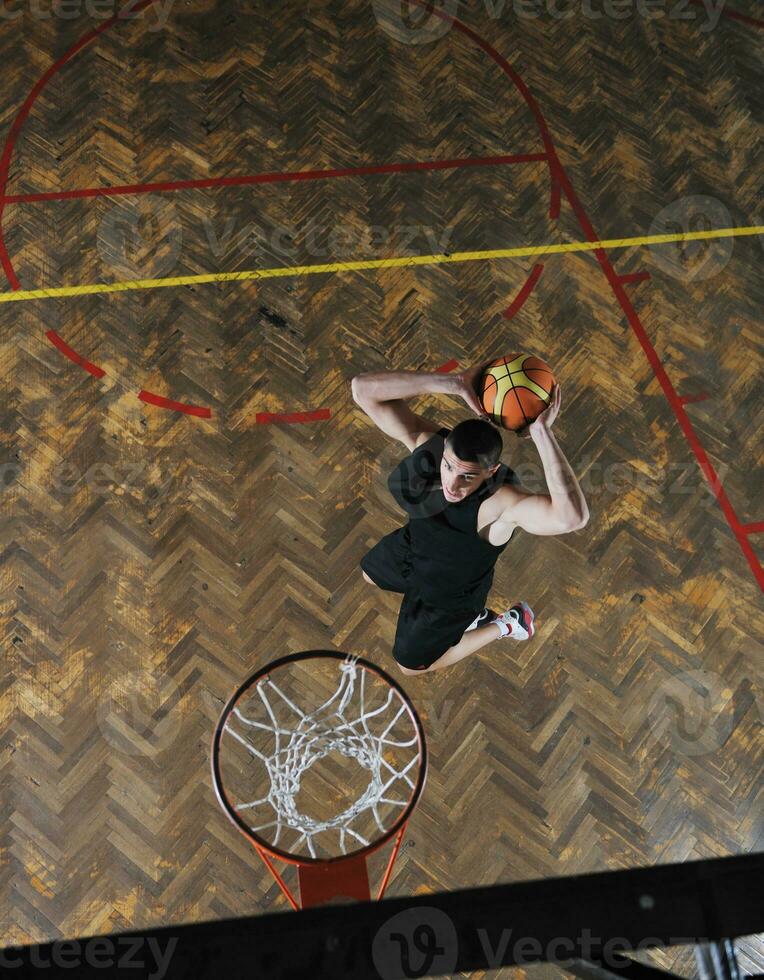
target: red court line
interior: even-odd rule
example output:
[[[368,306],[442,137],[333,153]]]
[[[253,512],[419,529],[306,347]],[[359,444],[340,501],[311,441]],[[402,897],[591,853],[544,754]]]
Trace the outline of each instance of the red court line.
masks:
[[[742,525],[741,528],[742,531],[747,534],[764,532],[764,522],[760,522],[756,523],[753,523]]]
[[[449,21],[488,53],[514,82],[535,117],[546,152],[540,157],[546,160],[550,170],[552,201],[549,213],[559,212],[560,189],[564,190],[584,232],[594,241],[598,240],[570,184],[558,158],[543,116],[522,79],[493,47],[455,18],[433,8],[431,3],[415,0],[418,4],[441,18]],[[711,478],[712,486],[734,532],[740,531],[740,525],[693,430],[676,394],[644,330],[623,289],[622,284],[603,250],[597,250],[595,254],[627,318],[634,329],[692,447],[706,476]],[[0,260],[13,289],[19,288],[2,233],[2,221],[10,160],[20,129],[40,92],[54,74],[83,47],[119,20],[151,4],[155,0],[142,0],[133,7],[124,9],[76,42],[40,79],[17,115],[6,140],[0,164]],[[192,414],[209,413],[209,409],[188,406],[141,391],[139,398]],[[764,589],[764,573],[752,550],[746,551],[747,541],[736,534],[760,583]],[[730,16],[747,22],[751,19],[730,12]]]
[[[550,216],[557,217],[559,213],[560,193],[565,187],[562,179],[564,174],[546,123],[535,101],[521,76],[493,46],[465,24],[453,16],[433,7],[431,0],[412,0],[417,4],[443,20],[450,21],[454,27],[481,48],[507,75],[520,93],[536,120],[539,134],[544,145],[546,161],[550,172],[551,195]]]
[[[211,418],[211,411],[208,407],[191,405],[172,400],[145,390],[141,390],[137,396],[141,401],[170,410],[181,412],[189,415],[207,418]]]
[[[315,421],[326,420],[331,417],[331,413],[329,409],[321,409],[307,412],[279,413],[256,413],[256,424],[270,424],[282,422],[289,423],[302,423]]]
[[[2,225],[2,219],[6,201],[5,194],[9,176],[10,160],[21,129],[41,91],[55,74],[84,47],[119,20],[124,20],[130,14],[135,14],[156,0],[141,0],[133,6],[122,8],[118,13],[89,31],[76,42],[42,75],[33,88],[14,119],[4,145],[2,156],[0,160],[0,261],[13,291],[19,289],[20,285],[16,276],[5,244]]]
[[[46,336],[56,348],[70,360],[81,367],[96,378],[102,378],[107,374],[104,370],[84,358],[70,347],[53,329],[46,332]],[[138,396],[141,400],[167,409],[174,410],[201,417],[211,418],[211,412],[209,408],[188,405],[159,396],[143,390]]]
[[[79,365],[96,378],[100,378],[104,377],[106,372],[96,365],[84,358],[75,351],[53,330],[48,330],[45,335],[58,350],[73,362]]]
[[[535,264],[526,281],[519,291],[515,298],[502,315],[507,319],[512,319],[525,303],[535,287],[544,269],[544,265],[540,263]]]
[[[2,221],[5,204],[156,192],[166,192],[189,188],[262,184],[376,174],[442,170],[479,166],[514,164],[546,160],[545,153],[510,154],[487,157],[457,158],[446,160],[383,164],[358,167],[294,172],[283,172],[216,178],[124,185],[108,188],[88,188],[59,192],[46,192],[6,196],[11,158],[21,129],[43,88],[78,52],[114,24],[150,5],[155,0],[141,0],[132,7],[125,7],[98,27],[90,30],[77,41],[40,77],[17,114],[6,139],[0,164],[0,261],[13,291],[20,288],[3,236]],[[202,417],[212,417],[210,408],[184,404],[143,390],[137,395],[142,401],[164,408]],[[103,377],[105,372],[78,354],[52,331],[49,338],[62,353],[97,377]],[[261,412],[257,421],[312,421],[329,417],[327,409],[309,413],[295,413],[277,416]]]
[[[678,394],[674,388],[607,254],[603,249],[596,249],[594,254],[627,320],[634,331],[695,456],[712,489],[734,535],[760,587],[764,592],[764,570],[752,547],[709,459],[696,435]],[[590,242],[600,241],[560,162],[545,119],[531,92],[517,72],[491,45],[455,17],[435,8],[429,0],[412,0],[431,14],[451,23],[458,31],[470,38],[490,56],[516,86],[536,120],[545,149],[553,181],[558,180],[584,234]]]
[[[436,372],[443,373],[447,373],[455,369],[458,365],[458,361],[453,359],[435,369]]]
[[[240,186],[349,177],[354,176],[427,171],[525,163],[546,160],[545,153],[532,153],[414,162],[405,162],[332,169],[291,172],[273,172],[261,174],[137,184],[12,195],[5,196],[6,203],[28,203],[45,201],[125,195],[227,186]]]
[[[619,276],[619,280],[623,285],[630,284],[636,284],[641,282],[650,280],[651,276],[649,272],[645,271],[636,273],[632,273]]]
[[[69,48],[62,57],[52,64],[36,83],[16,116],[6,139],[0,164],[0,259],[12,290],[18,290],[20,286],[5,244],[2,227],[2,217],[7,198],[5,194],[9,175],[10,161],[21,129],[41,91],[54,75],[59,71],[83,48],[115,23],[137,13],[156,0],[140,0],[136,4],[123,8],[115,15],[96,28],[90,30]],[[158,406],[196,416],[209,418],[212,414],[209,408],[184,404],[142,390],[138,395],[139,399]],[[105,372],[78,354],[52,330],[45,335],[68,358],[98,378],[105,377]]]
[[[698,402],[706,400],[712,397],[707,393],[701,393],[701,394],[689,396],[680,396],[680,401],[684,404],[689,404]]]
[[[280,413],[256,413],[256,424],[271,424],[280,422],[293,423],[299,423],[325,420],[331,417],[330,410],[325,409],[308,412]],[[458,367],[458,361],[452,359],[434,370],[438,372],[447,373]]]
[[[759,19],[744,15],[734,11],[723,8],[721,11],[721,15],[734,20],[759,28],[764,28],[764,20]],[[703,0],[689,0],[696,6],[705,7]]]

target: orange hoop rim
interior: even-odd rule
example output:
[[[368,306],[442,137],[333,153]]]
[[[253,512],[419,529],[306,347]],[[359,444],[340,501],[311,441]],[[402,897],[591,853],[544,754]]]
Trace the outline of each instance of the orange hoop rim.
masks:
[[[371,854],[382,847],[405,827],[421,795],[426,779],[428,760],[424,728],[410,698],[397,681],[380,667],[360,657],[352,657],[353,663],[380,678],[398,694],[406,709],[416,732],[419,755],[419,763],[416,783],[405,808],[394,824],[372,843],[346,854],[322,858],[298,855],[269,844],[247,826],[228,799],[222,777],[219,758],[223,733],[227,720],[241,697],[254,685],[275,670],[292,663],[322,658],[346,662],[351,655],[342,652],[327,650],[308,650],[287,655],[270,662],[248,677],[231,696],[222,711],[212,736],[211,760],[212,783],[218,802],[234,826],[260,851],[294,865],[322,865],[333,864]]]

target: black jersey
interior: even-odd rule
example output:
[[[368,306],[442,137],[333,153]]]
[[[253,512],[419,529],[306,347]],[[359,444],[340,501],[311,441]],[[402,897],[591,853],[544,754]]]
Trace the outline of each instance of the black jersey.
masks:
[[[447,608],[454,603],[463,605],[466,597],[476,597],[483,603],[492,585],[494,565],[509,541],[499,546],[491,545],[477,534],[477,517],[480,504],[505,483],[519,485],[520,481],[512,470],[502,462],[494,475],[486,480],[478,490],[457,502],[447,502],[440,485],[440,470],[445,440],[450,430],[442,428],[401,462],[388,478],[388,488],[399,505],[409,514],[408,535],[410,543],[411,577],[422,598],[430,604]]]

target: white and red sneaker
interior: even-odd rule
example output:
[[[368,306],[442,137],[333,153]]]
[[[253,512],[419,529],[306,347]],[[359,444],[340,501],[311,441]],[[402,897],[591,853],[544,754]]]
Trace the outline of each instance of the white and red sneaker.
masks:
[[[526,640],[533,636],[535,632],[534,620],[535,616],[530,606],[524,601],[517,604],[504,613],[491,619],[490,622],[496,623],[501,628],[502,638],[509,635],[512,639],[521,640]]]

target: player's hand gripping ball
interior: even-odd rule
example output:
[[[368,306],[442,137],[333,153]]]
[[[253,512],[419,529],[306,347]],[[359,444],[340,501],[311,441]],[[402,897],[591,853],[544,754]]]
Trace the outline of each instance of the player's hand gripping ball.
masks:
[[[549,411],[557,399],[553,398],[555,379],[549,366],[538,357],[519,353],[514,353],[493,361],[484,368],[478,386],[478,390],[483,408],[493,422],[506,429],[520,433],[527,428],[545,412],[546,425],[554,421]]]

